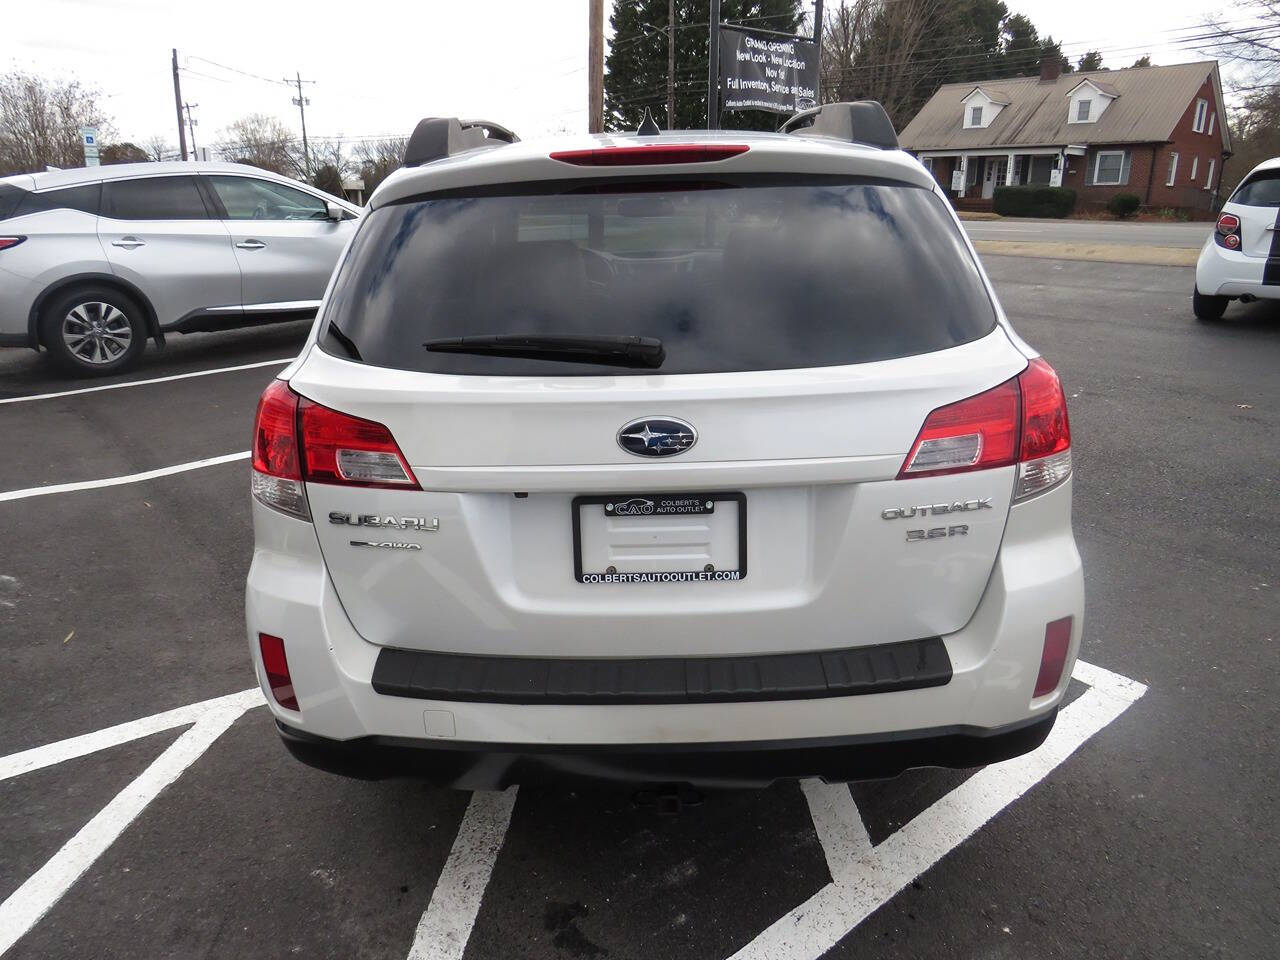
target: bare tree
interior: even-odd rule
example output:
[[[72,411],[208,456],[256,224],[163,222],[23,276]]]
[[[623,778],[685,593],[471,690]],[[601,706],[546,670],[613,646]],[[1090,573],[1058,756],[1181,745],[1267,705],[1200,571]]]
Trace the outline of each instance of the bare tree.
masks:
[[[158,162],[174,158],[177,154],[177,150],[163,136],[157,135],[149,138],[143,145],[151,160]]]
[[[1252,92],[1257,92],[1259,88],[1280,83],[1280,0],[1237,0],[1230,7],[1230,17],[1206,20],[1206,26],[1212,38],[1199,48],[1204,52],[1228,61],[1244,65],[1248,70]],[[1254,21],[1246,26],[1238,25],[1243,17]]]
[[[112,134],[110,122],[98,104],[99,91],[83,86],[78,81],[56,82],[16,70],[0,77],[0,174],[41,171],[47,166],[80,167],[84,161],[80,130],[81,126],[96,126],[104,139]]]
[[[223,158],[234,162],[247,164],[287,176],[300,177],[304,169],[300,143],[286,126],[276,118],[265,114],[251,114],[236,121],[222,131],[216,148]]]
[[[388,176],[402,165],[407,138],[388,138],[379,140],[362,141],[356,145],[354,153],[365,187],[366,196],[370,193]]]
[[[895,0],[891,4],[883,0],[841,0],[824,18],[821,89],[824,100],[839,101],[866,98],[879,100],[897,123],[906,123],[919,99],[917,53],[937,15],[938,0]]]

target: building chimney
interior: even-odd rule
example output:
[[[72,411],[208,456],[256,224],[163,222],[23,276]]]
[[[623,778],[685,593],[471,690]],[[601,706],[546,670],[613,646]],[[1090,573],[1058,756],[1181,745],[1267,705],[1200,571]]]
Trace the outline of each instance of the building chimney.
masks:
[[[1051,55],[1041,60],[1041,65],[1039,82],[1047,84],[1056,82],[1062,74],[1062,62],[1061,57]]]

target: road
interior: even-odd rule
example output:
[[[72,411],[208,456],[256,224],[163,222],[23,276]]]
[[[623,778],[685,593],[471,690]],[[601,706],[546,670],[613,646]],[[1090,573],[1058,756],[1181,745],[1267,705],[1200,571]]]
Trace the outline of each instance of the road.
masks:
[[[124,382],[233,367],[225,372],[0,405],[0,655],[6,680],[0,711],[0,952],[8,958],[371,958],[611,960],[866,958],[1270,958],[1280,937],[1280,834],[1276,831],[1280,660],[1280,497],[1280,306],[1233,304],[1224,323],[1204,326],[1190,318],[1190,270],[990,256],[984,261],[1018,330],[1058,368],[1068,390],[1075,451],[1075,529],[1085,564],[1088,607],[1083,658],[1099,669],[1078,673],[1058,755],[971,772],[922,771],[853,788],[782,784],[761,792],[723,792],[674,818],[660,817],[619,789],[523,788],[512,799],[434,790],[415,783],[349,782],[299,767],[285,755],[261,706],[206,702],[253,686],[243,629],[242,586],[252,547],[243,459],[132,483],[5,499],[3,491],[109,478],[245,451],[257,394],[305,334],[300,326],[176,338]],[[0,399],[79,389],[26,351],[0,352]],[[132,729],[112,726],[204,704]],[[65,740],[112,727],[91,741]]]
[[[1213,227],[1203,222],[1185,223],[1162,223],[1074,220],[1037,220],[1008,218],[994,221],[963,221],[964,228],[973,240],[1067,243],[1078,244],[1114,244],[1128,246],[1152,246],[1199,250]]]

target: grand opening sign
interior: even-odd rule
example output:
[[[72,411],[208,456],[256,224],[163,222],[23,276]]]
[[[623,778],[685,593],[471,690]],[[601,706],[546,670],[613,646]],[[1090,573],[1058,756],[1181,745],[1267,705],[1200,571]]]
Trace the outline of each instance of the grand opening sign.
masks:
[[[754,109],[786,114],[816,106],[818,82],[818,50],[816,41],[765,34],[728,26],[720,26],[719,65],[721,81],[721,110]]]

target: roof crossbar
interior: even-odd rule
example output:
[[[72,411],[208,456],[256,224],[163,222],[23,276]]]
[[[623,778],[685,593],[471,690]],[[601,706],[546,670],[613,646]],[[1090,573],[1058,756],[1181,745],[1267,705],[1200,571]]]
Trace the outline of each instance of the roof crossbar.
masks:
[[[422,119],[415,128],[406,147],[404,161],[405,167],[414,167],[474,149],[518,142],[519,138],[514,132],[499,124],[490,121],[477,119],[461,120],[455,117],[431,117]]]

